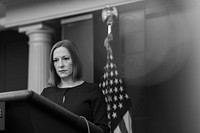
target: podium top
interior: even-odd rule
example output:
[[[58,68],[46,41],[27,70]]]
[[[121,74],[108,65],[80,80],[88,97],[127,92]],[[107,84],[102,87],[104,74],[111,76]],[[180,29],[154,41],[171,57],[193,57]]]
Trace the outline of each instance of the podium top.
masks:
[[[0,102],[6,102],[22,100],[26,100],[30,102],[33,102],[40,106],[44,107],[49,110],[58,115],[62,116],[62,118],[66,119],[66,120],[75,125],[77,125],[77,127],[79,127],[84,130],[88,130],[88,128],[86,125],[86,120],[82,117],[77,115],[61,106],[40,95],[31,90],[21,90],[19,91],[13,91],[0,93]],[[103,133],[103,130],[101,129],[97,126],[91,122],[89,121],[87,121],[89,125],[91,132],[99,133]]]

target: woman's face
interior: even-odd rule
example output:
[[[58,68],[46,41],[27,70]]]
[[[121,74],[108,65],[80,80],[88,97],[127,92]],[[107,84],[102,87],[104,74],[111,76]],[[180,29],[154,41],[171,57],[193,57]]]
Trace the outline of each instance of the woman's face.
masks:
[[[59,47],[55,49],[53,53],[53,61],[55,69],[58,75],[61,79],[66,79],[67,77],[67,79],[71,78],[72,74],[72,71],[73,69],[71,56],[68,50],[64,47]]]

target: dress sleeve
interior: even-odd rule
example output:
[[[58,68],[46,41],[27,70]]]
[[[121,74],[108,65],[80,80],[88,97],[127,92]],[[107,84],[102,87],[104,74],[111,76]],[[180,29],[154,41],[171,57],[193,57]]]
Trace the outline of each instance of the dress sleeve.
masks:
[[[95,91],[94,92],[92,102],[93,116],[93,120],[94,124],[98,126],[102,129],[103,129],[104,133],[109,133],[109,129],[107,117],[107,108],[106,110],[107,105],[105,101],[105,98],[100,88],[96,85],[94,88]]]

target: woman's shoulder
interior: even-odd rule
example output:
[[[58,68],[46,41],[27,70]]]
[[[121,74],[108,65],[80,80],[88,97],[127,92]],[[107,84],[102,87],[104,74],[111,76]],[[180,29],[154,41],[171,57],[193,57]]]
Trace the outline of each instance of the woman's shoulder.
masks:
[[[56,86],[48,86],[43,89],[42,94],[54,91],[56,90]]]
[[[102,91],[100,87],[99,88],[98,84],[90,82],[84,82],[84,88],[88,88],[88,91],[95,93],[102,93]]]
[[[99,90],[99,86],[95,83],[84,81],[84,85],[88,87],[89,88],[98,88]]]
[[[56,89],[56,86],[48,86],[43,89],[44,90],[49,90]]]

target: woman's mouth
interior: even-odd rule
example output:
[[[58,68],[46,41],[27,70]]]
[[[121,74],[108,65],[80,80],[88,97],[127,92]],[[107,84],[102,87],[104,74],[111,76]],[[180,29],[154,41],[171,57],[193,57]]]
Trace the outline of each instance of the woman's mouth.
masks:
[[[66,70],[60,70],[57,72],[62,73],[66,72]]]

